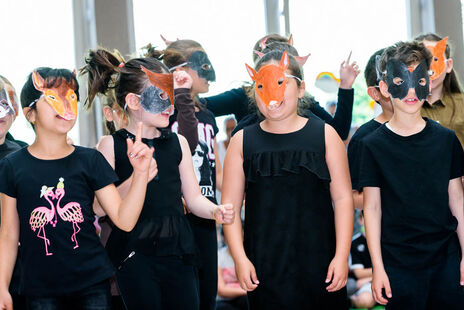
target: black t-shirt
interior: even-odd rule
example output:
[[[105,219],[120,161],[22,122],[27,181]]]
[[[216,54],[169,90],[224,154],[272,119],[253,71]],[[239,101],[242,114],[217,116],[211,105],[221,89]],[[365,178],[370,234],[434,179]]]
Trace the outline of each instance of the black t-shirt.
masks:
[[[194,114],[198,120],[198,144],[192,156],[194,169],[202,194],[216,204],[216,177],[214,145],[214,139],[219,130],[216,124],[214,115],[208,109],[201,109]],[[173,114],[171,121],[171,131],[178,133],[178,124],[176,118],[176,114]]]
[[[352,137],[348,145],[347,151],[350,173],[352,185],[352,189],[355,190],[362,191],[362,188],[359,187],[359,173],[361,165],[362,140],[382,125],[382,124],[373,119],[368,122],[362,125],[355,133]]]
[[[4,158],[5,157],[9,154],[16,151],[21,149],[22,148],[20,145],[13,141],[7,139],[6,138],[4,143],[0,145],[0,159]]]
[[[352,242],[350,251],[351,261],[350,270],[370,268],[373,266],[372,265],[368,249],[367,244],[366,238],[360,233],[356,236],[355,236]]]
[[[117,178],[113,170],[102,155],[96,150],[75,146],[75,150],[68,156],[55,160],[42,160],[32,156],[26,147],[5,157],[0,163],[0,192],[17,199],[17,209],[20,223],[21,263],[21,278],[20,293],[29,296],[55,296],[74,292],[83,289],[108,278],[113,274],[112,266],[98,237],[94,224],[95,215],[93,211],[94,192],[116,181]]]
[[[448,189],[450,180],[463,176],[463,151],[460,143],[454,132],[443,127],[434,121],[426,119],[426,125],[422,132],[406,137],[398,135],[383,125],[363,140],[362,162],[359,187],[379,187],[381,192],[381,206],[382,210],[381,225],[381,243],[383,260],[386,267],[391,266],[410,268],[422,268],[439,261],[448,253],[457,250],[458,245],[456,232],[457,221],[450,211]]]

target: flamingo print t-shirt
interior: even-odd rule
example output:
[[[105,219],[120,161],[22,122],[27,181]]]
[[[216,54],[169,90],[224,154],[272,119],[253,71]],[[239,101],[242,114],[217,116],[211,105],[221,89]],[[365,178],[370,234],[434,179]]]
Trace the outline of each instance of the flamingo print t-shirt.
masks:
[[[33,157],[26,148],[10,154],[0,162],[0,192],[17,199],[17,207],[20,223],[20,234],[21,254],[19,258],[21,265],[21,276],[20,293],[29,296],[53,296],[71,293],[88,287],[110,277],[113,273],[112,266],[100,241],[93,223],[95,216],[92,208],[95,191],[115,182],[117,178],[114,171],[101,154],[96,150],[75,146],[75,150],[68,156],[55,160],[43,160]]]

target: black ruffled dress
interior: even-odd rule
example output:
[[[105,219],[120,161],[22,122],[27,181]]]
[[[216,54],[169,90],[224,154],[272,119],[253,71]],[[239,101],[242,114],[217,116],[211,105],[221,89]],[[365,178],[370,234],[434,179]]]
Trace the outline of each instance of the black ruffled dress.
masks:
[[[185,215],[181,199],[181,181],[178,167],[182,159],[182,152],[177,135],[164,130],[161,137],[153,139],[141,139],[149,146],[154,146],[158,170],[158,176],[148,183],[145,200],[141,214],[136,225],[132,231],[128,233],[114,227],[106,246],[108,253],[115,267],[119,267],[125,258],[133,251],[142,253],[148,256],[181,256],[186,263],[194,264],[198,254],[193,235],[188,219]],[[129,178],[133,171],[132,167],[127,156],[127,148],[126,139],[134,137],[124,129],[113,134],[114,141],[115,169],[120,181],[114,184],[117,186]]]
[[[245,235],[244,242],[246,254],[254,265],[260,282],[256,290],[248,294],[250,309],[347,309],[346,289],[331,294],[326,291],[325,279],[329,265],[335,254],[336,244],[335,236],[334,213],[329,189],[330,175],[325,159],[325,138],[324,129],[325,123],[316,117],[311,117],[302,129],[288,134],[275,134],[263,131],[258,123],[244,128],[243,141],[244,170],[246,179]]]

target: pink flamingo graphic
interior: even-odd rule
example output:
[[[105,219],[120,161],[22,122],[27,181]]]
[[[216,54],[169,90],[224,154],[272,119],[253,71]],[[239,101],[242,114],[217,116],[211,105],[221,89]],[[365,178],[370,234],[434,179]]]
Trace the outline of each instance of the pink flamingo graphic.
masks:
[[[38,230],[37,237],[43,239],[45,244],[46,256],[53,255],[53,253],[48,253],[48,247],[50,243],[49,239],[46,237],[45,228],[44,226],[48,223],[52,224],[53,227],[55,227],[57,222],[55,207],[50,198],[54,199],[53,187],[48,187],[43,184],[40,197],[43,197],[47,200],[51,207],[51,209],[41,206],[34,209],[31,213],[29,224],[31,225],[31,229],[35,232],[37,228]]]
[[[60,203],[61,199],[65,196],[64,183],[64,178],[59,178],[59,182],[55,191],[55,199],[58,199],[57,205],[56,207],[58,214],[62,220],[72,222],[74,232],[71,237],[71,241],[75,242],[74,250],[79,247],[76,235],[79,233],[80,229],[78,223],[83,223],[84,219],[81,209],[80,204],[76,202],[70,202],[66,204],[63,208],[60,207]]]

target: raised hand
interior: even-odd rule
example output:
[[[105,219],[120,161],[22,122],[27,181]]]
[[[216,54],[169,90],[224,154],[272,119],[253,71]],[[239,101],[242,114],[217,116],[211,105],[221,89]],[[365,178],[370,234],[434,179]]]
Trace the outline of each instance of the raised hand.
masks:
[[[193,81],[192,77],[185,71],[183,70],[179,70],[179,69],[173,72],[174,82],[174,89],[182,88],[186,88],[190,89],[192,87]]]
[[[345,89],[351,89],[354,82],[360,71],[359,67],[355,61],[350,64],[350,60],[352,53],[351,51],[347,59],[348,60],[343,61],[340,66],[340,88]]]
[[[140,121],[137,126],[136,136],[134,141],[128,138],[127,141],[127,154],[130,162],[135,172],[141,173],[150,172],[149,169],[151,165],[154,172],[150,174],[156,172],[152,177],[156,176],[157,171],[156,167],[156,163],[152,164],[154,148],[148,148],[148,146],[142,142],[142,133],[143,125]]]
[[[213,218],[218,222],[222,224],[232,224],[234,220],[235,212],[233,207],[232,204],[223,204],[225,205],[220,205],[216,207],[213,211]]]

